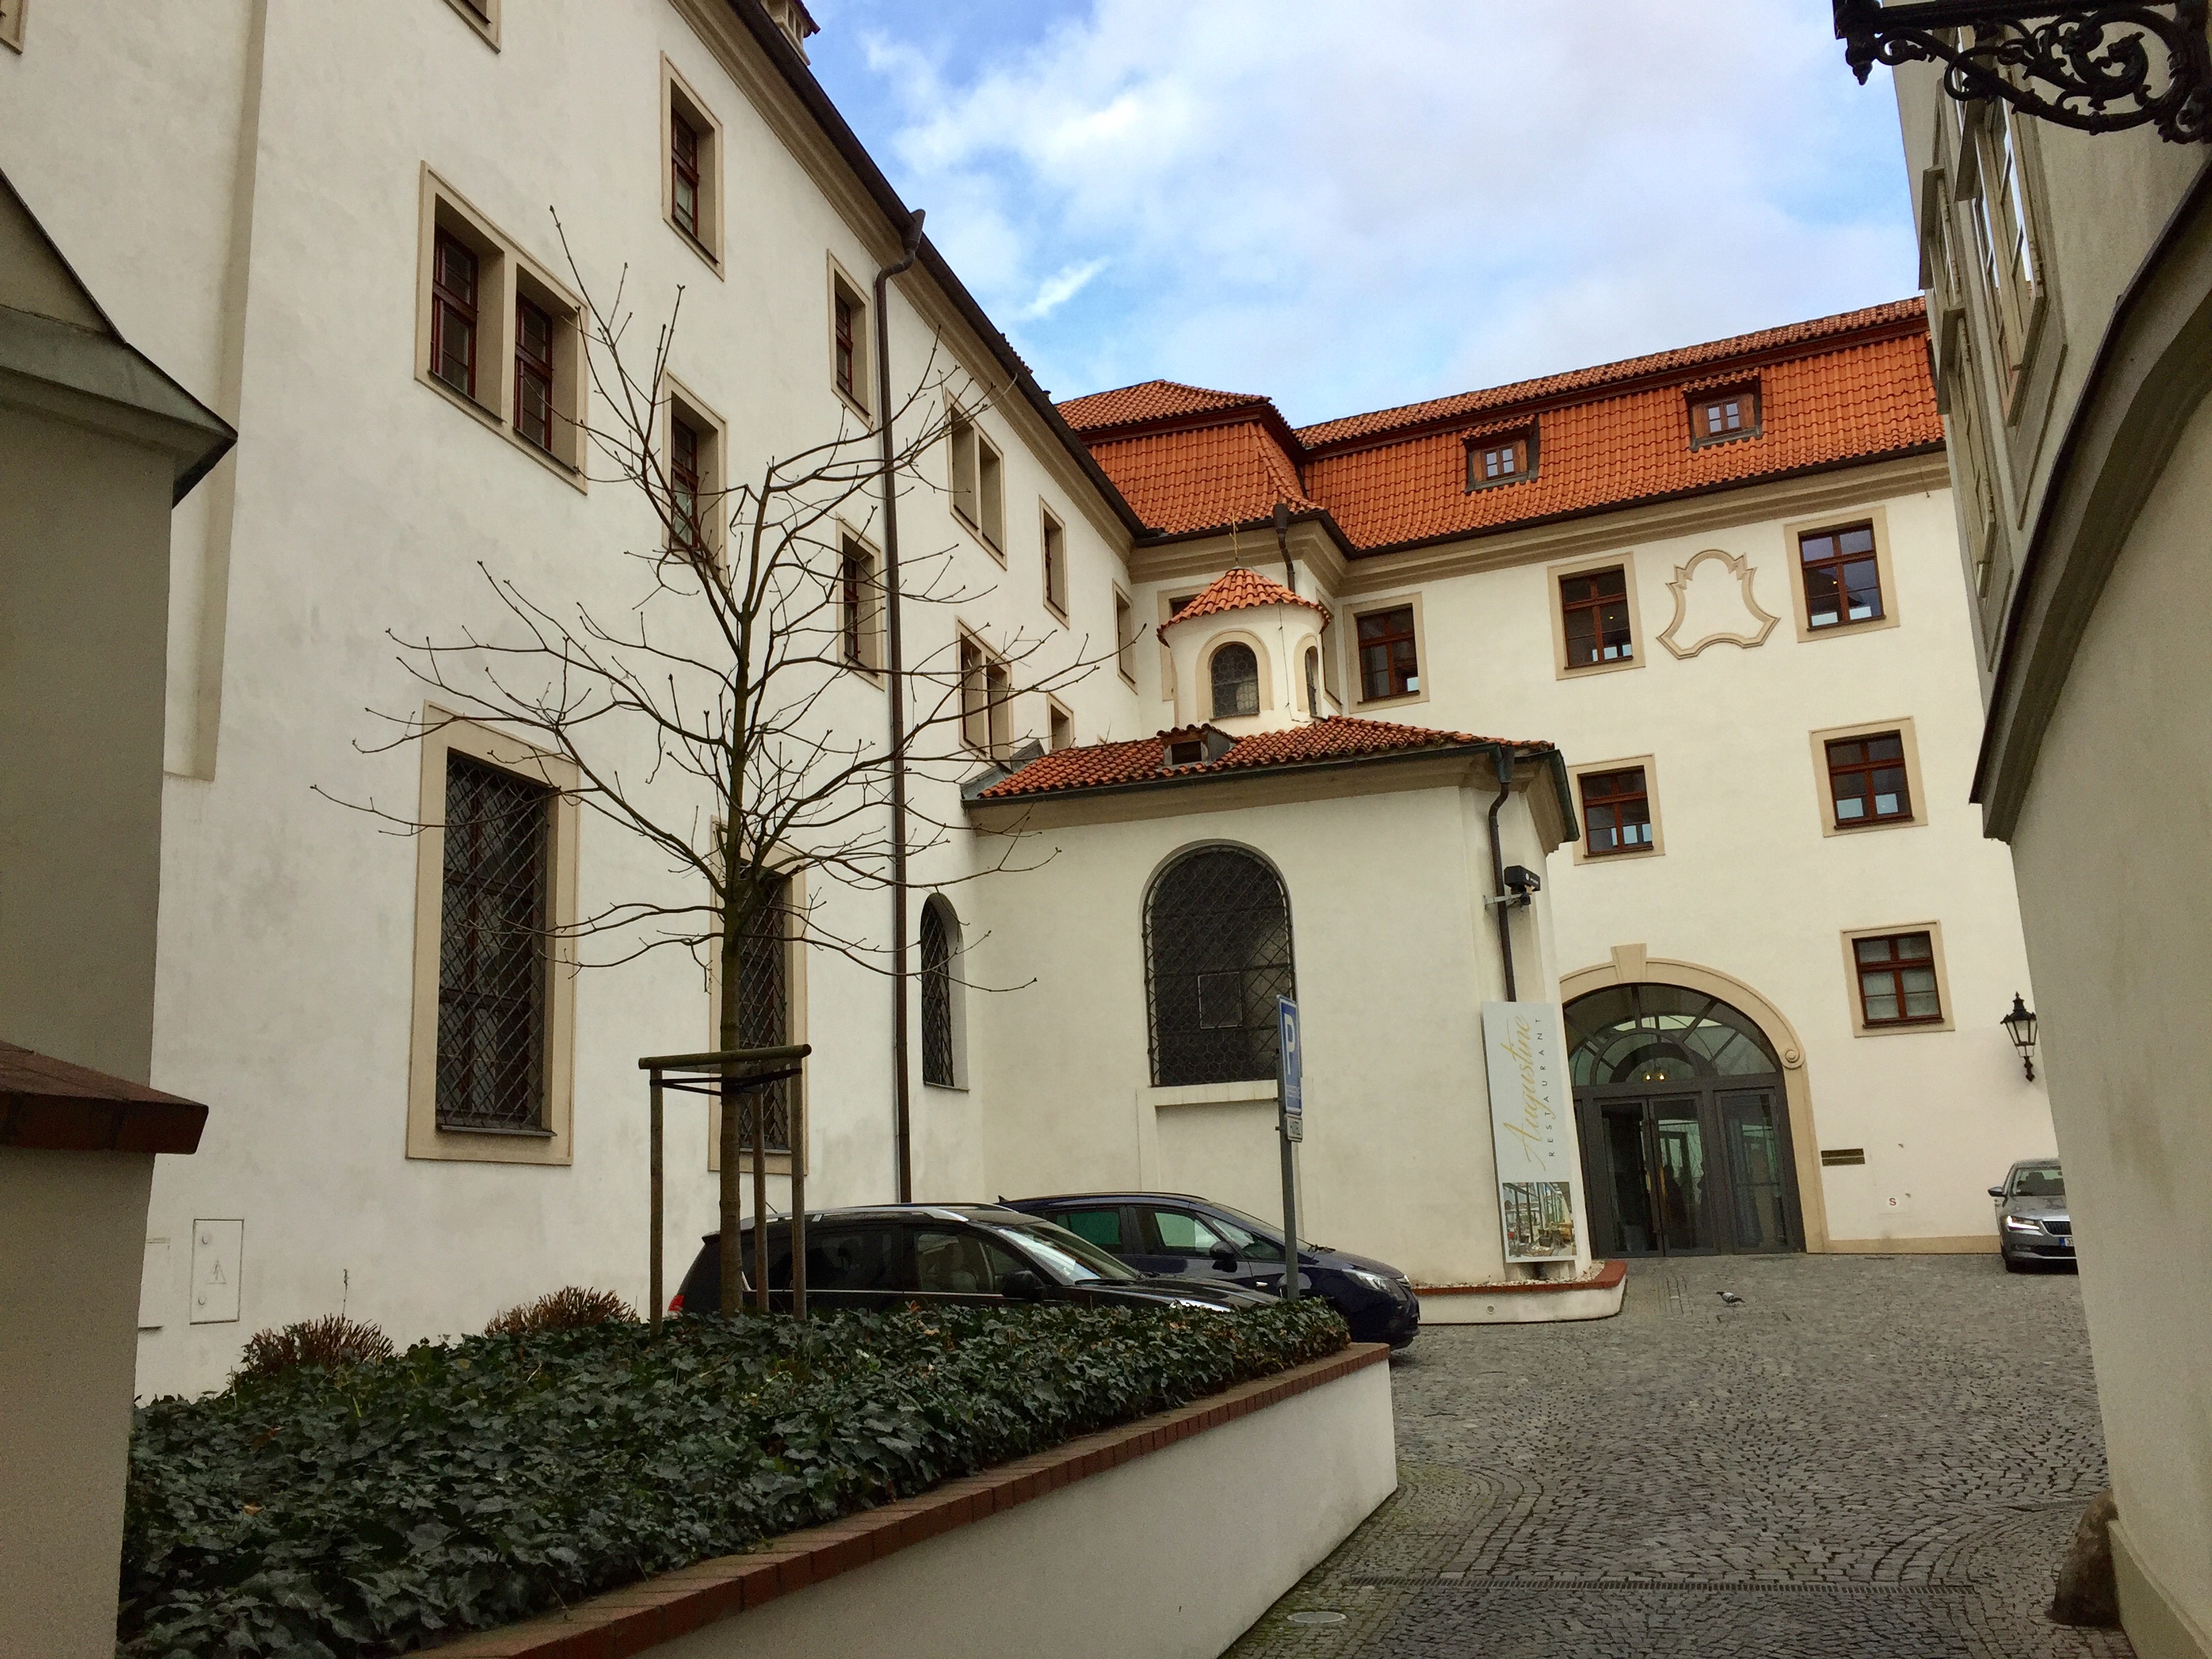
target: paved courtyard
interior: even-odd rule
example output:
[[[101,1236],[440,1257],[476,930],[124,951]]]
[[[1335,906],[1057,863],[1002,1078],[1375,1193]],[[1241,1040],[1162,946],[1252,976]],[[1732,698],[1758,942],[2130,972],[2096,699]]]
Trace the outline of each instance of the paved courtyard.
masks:
[[[1429,1328],[1393,1367],[1401,1483],[1397,1493],[1231,1650],[1241,1659],[1403,1659],[1448,1654],[1532,1659],[2055,1659],[2130,1654],[2123,1636],[2054,1626],[2044,1618],[2056,1569],[2081,1508],[2107,1482],[2077,1280],[2069,1274],[2006,1275],[1994,1256],[1686,1258],[1633,1264],[1622,1316],[1583,1325]]]

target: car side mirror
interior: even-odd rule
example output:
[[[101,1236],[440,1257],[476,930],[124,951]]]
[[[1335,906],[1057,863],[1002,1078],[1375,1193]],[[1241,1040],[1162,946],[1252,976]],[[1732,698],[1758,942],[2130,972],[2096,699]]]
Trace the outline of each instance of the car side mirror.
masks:
[[[2004,1188],[2001,1186],[1995,1186],[1987,1189],[1989,1196],[1994,1199],[2001,1200],[2005,1196]]]
[[[1018,1269],[1002,1275],[998,1283],[999,1294],[1011,1301],[1041,1302],[1045,1297],[1045,1285],[1036,1272],[1027,1269]]]
[[[1211,1257],[1213,1267],[1224,1273],[1233,1273],[1240,1263],[1236,1249],[1224,1242],[1217,1242],[1212,1249]]]

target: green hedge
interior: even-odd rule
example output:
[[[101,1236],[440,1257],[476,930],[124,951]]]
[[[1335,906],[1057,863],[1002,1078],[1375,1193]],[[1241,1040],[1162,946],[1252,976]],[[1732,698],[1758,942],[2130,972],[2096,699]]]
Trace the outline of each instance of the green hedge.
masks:
[[[817,1319],[680,1319],[656,1339],[641,1324],[422,1345],[376,1364],[295,1370],[196,1401],[161,1400],[138,1412],[131,1453],[118,1632],[129,1659],[178,1655],[387,1655],[408,1652],[817,1523],[1334,1352],[1348,1339],[1334,1310],[1312,1299],[1230,1316],[1188,1312],[949,1307]]]

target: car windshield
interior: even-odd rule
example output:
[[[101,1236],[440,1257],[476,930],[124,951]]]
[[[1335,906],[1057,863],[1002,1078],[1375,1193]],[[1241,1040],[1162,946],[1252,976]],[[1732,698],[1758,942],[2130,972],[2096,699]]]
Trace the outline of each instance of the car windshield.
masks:
[[[2061,1167],[2054,1165],[2025,1167],[2014,1173],[2012,1194],[2017,1197],[2056,1198],[2066,1195]]]
[[[1140,1277],[1113,1256],[1065,1229],[1045,1220],[1035,1219],[1017,1224],[989,1223],[989,1230],[1013,1244],[1061,1285],[1074,1285],[1097,1281],[1131,1282]]]

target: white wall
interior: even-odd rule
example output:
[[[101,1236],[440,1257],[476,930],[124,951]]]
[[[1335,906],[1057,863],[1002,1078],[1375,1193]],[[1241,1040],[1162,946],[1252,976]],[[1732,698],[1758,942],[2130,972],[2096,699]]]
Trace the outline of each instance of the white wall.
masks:
[[[1490,884],[1485,817],[1492,791],[1432,778],[1426,787],[1250,805],[1290,786],[1253,781],[1189,784],[1147,797],[1147,817],[1039,829],[1022,856],[1051,859],[1031,875],[987,889],[975,918],[974,976],[1006,991],[969,1000],[988,1146],[988,1194],[1012,1197],[1121,1186],[1200,1193],[1269,1217],[1281,1210],[1273,1083],[1158,1091],[1150,1083],[1143,904],[1152,879],[1178,851],[1218,842],[1258,852],[1279,871],[1289,895],[1305,1056],[1306,1138],[1301,1149],[1302,1228],[1308,1237],[1386,1260],[1422,1283],[1465,1283],[1499,1276],[1504,1269],[1480,1021],[1481,1003],[1504,994],[1494,927],[1478,900]],[[1522,997],[1554,994],[1536,939],[1547,924],[1540,908],[1515,924]],[[1524,798],[1516,793],[1505,815],[1509,861],[1543,865]]]

